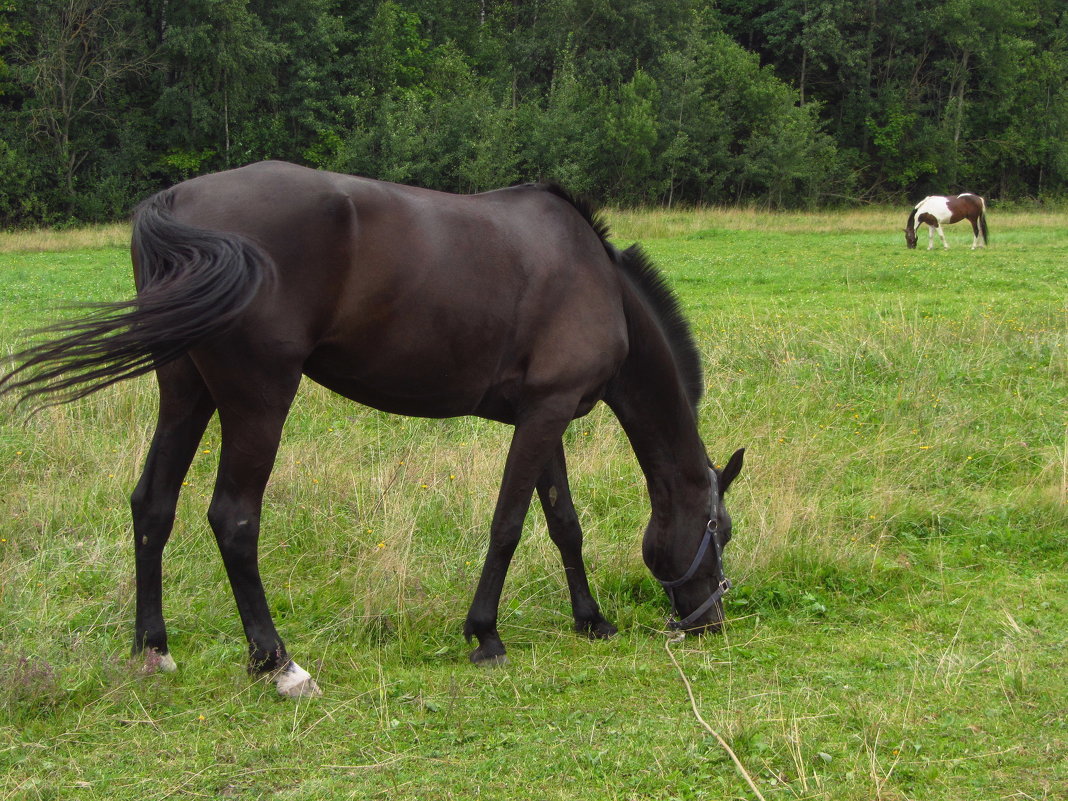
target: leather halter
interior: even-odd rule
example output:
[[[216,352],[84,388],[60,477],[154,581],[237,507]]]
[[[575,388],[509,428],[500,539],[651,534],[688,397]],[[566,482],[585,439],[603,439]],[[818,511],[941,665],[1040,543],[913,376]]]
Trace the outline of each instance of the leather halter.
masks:
[[[732,583],[725,575],[723,568],[722,553],[723,546],[718,535],[718,510],[714,504],[710,507],[710,517],[695,557],[682,577],[669,581],[659,580],[667,593],[672,605],[672,610],[675,615],[679,614],[674,592],[674,589],[687,583],[693,578],[700,566],[711,544],[715,548],[717,569],[719,574],[717,586],[706,601],[682,620],[669,619],[668,626],[670,630],[687,630],[732,588]]]

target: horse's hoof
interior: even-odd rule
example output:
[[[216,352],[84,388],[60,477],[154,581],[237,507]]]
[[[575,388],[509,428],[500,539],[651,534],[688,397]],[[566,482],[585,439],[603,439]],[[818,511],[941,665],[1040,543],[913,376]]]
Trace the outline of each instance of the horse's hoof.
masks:
[[[142,668],[142,672],[146,674],[165,673],[177,672],[177,666],[173,657],[168,653],[160,653],[156,648],[148,648],[143,655],[144,660]]]
[[[576,626],[577,631],[591,639],[607,639],[615,636],[618,632],[618,628],[606,620],[591,622],[585,622]]]
[[[296,663],[291,661],[284,667],[274,673],[273,677],[278,693],[284,697],[293,698],[303,698],[318,697],[322,695],[322,691],[318,686],[309,673],[302,668]]]
[[[471,653],[469,658],[472,663],[481,667],[501,667],[508,664],[508,659],[506,653],[502,650],[494,652],[485,649],[481,646]]]

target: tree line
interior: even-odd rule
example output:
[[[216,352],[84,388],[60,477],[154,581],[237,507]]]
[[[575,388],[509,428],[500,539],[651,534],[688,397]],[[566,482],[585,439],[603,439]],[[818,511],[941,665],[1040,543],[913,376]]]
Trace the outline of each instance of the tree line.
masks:
[[[556,180],[577,192],[623,204],[757,203],[775,207],[906,199],[964,189],[1000,199],[1054,199],[1068,192],[1068,10],[1062,0],[655,0],[18,0],[0,0],[0,227],[123,218],[140,197],[187,177],[267,158],[466,193],[531,180]]]

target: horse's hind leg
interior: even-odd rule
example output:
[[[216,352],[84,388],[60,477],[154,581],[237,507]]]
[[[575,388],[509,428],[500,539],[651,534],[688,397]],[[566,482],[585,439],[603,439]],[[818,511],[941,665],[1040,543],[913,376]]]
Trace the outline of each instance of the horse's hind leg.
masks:
[[[537,481],[536,487],[546,519],[550,536],[561,553],[570,594],[576,630],[596,638],[608,637],[616,633],[617,629],[603,617],[591,593],[582,556],[582,533],[569,488],[564,451],[562,443],[557,446],[553,457]]]
[[[251,671],[270,675],[280,694],[292,697],[319,695],[320,690],[310,675],[290,659],[271,617],[258,567],[258,545],[262,499],[278,448],[283,424],[300,380],[298,369],[291,375],[253,375],[230,373],[221,378],[215,393],[219,406],[222,440],[219,468],[213,497],[208,514],[232,589],[249,646],[249,667]]]
[[[171,533],[181,484],[215,406],[201,377],[187,356],[158,369],[159,405],[157,426],[141,477],[131,497],[131,507],[135,542],[136,594],[135,632],[133,650],[135,655],[146,653],[146,667],[174,670],[176,665],[169,653],[162,609],[162,553]]]

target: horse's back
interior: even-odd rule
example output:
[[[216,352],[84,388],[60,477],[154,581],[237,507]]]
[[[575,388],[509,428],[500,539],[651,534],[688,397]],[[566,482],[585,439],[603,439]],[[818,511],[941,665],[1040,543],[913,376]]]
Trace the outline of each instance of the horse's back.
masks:
[[[929,196],[918,202],[914,208],[914,214],[918,221],[927,222],[923,215],[929,215],[933,221],[943,224],[952,224],[964,219],[971,219],[985,212],[985,202],[982,197],[971,193],[962,193],[958,195],[946,196]]]
[[[526,397],[570,384],[585,398],[593,398],[612,375],[627,348],[618,272],[601,239],[574,206],[555,194],[529,185],[475,195],[456,195],[315,170],[275,161],[190,180],[172,189],[175,215],[187,224],[241,234],[259,245],[276,265],[277,284],[257,301],[230,339],[264,352],[284,352],[312,378],[344,395],[384,410],[428,417],[470,413],[509,420]]]

